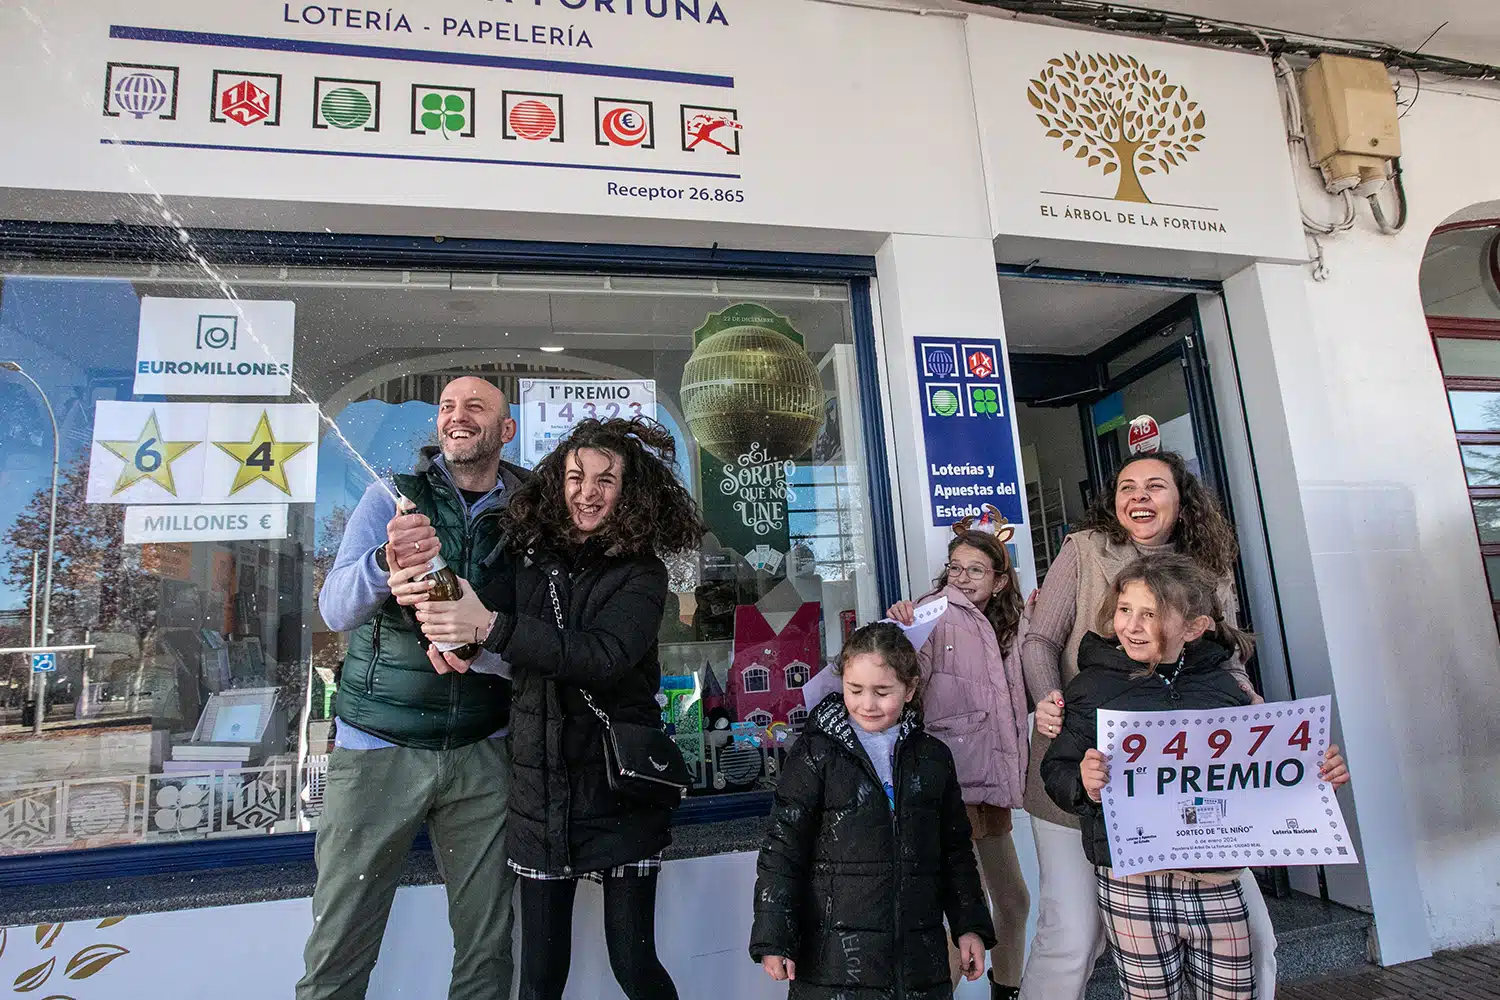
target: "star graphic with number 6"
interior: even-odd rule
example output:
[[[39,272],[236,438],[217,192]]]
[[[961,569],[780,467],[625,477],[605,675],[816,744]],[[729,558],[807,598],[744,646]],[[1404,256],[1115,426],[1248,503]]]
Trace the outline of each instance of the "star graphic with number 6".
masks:
[[[258,480],[264,480],[285,494],[291,495],[291,488],[284,468],[285,462],[313,444],[313,442],[277,442],[271,429],[267,412],[263,411],[250,440],[245,442],[213,442],[216,447],[240,463],[229,495],[233,495]]]
[[[176,497],[175,484],[171,471],[171,463],[197,445],[199,441],[162,442],[156,414],[153,409],[141,432],[134,441],[98,441],[100,445],[125,463],[111,494],[116,495],[140,481],[149,479]]]

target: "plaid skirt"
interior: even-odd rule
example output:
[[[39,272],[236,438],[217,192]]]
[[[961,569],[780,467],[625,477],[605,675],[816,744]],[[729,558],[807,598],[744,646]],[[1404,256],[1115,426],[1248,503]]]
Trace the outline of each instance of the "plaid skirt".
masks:
[[[559,881],[583,879],[602,885],[604,877],[615,878],[652,875],[660,871],[662,864],[662,853],[652,857],[618,866],[607,870],[567,874],[559,873],[548,873],[524,867],[512,861],[508,865],[519,877],[543,881]]]
[[[1247,909],[1237,880],[1222,884],[1200,881],[1187,874],[1173,872],[1115,877],[1109,868],[1097,868],[1098,901],[1113,951],[1121,988],[1127,1000],[1174,1000],[1183,995],[1205,1000],[1255,1000],[1256,994]]]

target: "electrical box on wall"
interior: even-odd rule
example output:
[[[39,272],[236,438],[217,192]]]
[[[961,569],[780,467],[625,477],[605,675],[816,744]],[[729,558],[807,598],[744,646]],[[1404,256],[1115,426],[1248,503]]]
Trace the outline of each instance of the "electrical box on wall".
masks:
[[[1335,193],[1385,179],[1387,161],[1401,154],[1396,98],[1385,67],[1378,61],[1323,54],[1304,72],[1302,89],[1308,149],[1321,170],[1329,191]]]

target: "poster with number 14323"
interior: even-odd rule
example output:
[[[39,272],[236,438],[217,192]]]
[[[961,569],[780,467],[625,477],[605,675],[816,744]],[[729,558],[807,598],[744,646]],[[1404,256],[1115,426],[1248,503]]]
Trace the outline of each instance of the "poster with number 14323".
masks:
[[[655,420],[656,416],[655,380],[552,380],[522,379],[519,386],[521,463],[529,469],[541,461],[576,424],[584,420],[644,417]]]
[[[1159,712],[1098,711],[1099,748],[1109,759],[1110,780],[1102,796],[1114,871],[1118,876],[1164,870],[1306,865],[1354,864],[1358,861],[1332,787],[1319,780],[1319,766],[1330,744],[1330,698],[1317,698],[1207,711]]]

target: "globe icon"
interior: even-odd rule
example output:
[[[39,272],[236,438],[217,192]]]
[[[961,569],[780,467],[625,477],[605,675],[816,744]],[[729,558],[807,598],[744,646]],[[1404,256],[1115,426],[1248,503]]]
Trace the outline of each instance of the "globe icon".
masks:
[[[341,87],[330,91],[324,95],[320,103],[320,109],[324,118],[331,124],[340,129],[354,129],[365,125],[370,119],[373,113],[371,102],[363,92],[353,88]]]
[[[955,370],[955,365],[952,351],[937,349],[927,352],[927,366],[932,375],[943,377],[951,376]]]
[[[132,114],[139,120],[162,109],[167,103],[169,95],[167,84],[158,76],[145,72],[136,72],[127,75],[119,80],[114,87],[114,98],[118,107]]]

